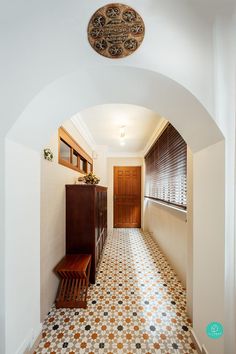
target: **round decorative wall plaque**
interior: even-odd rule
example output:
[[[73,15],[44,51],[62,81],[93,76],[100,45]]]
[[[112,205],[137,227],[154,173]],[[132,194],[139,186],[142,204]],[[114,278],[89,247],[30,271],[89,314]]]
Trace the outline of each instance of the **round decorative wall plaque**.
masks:
[[[125,57],[133,53],[140,45],[144,37],[145,29],[144,23],[140,15],[132,8],[123,4],[115,3],[113,4],[109,4],[97,10],[92,17],[88,25],[88,39],[90,44],[94,49],[95,51],[104,56],[110,58],[120,58]]]

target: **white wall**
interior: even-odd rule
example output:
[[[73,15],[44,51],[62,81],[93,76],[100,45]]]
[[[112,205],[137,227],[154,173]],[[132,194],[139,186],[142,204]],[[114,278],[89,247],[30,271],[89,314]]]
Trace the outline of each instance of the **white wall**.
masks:
[[[0,284],[3,284],[0,288],[0,353],[4,353],[5,349],[5,255],[5,199],[5,189],[4,191],[5,183],[5,177],[4,173],[0,173]],[[5,167],[5,140],[0,138],[0,155],[1,167]]]
[[[236,51],[235,47],[236,29],[236,4],[235,9],[229,13],[224,12],[216,19],[214,27],[214,46],[215,84],[215,118],[217,123],[226,137],[225,153],[226,163],[226,174],[225,195],[226,199],[225,203],[226,207],[225,240],[225,336],[225,353],[229,353],[234,352],[232,348],[236,348],[236,339],[235,335],[236,329],[235,284],[235,272],[236,274],[235,263],[236,248],[235,237],[235,182],[236,178],[235,171],[235,158],[236,104],[235,100],[236,94]]]
[[[187,268],[186,277],[187,301],[187,312],[190,318],[193,319],[193,177],[194,173],[193,168],[193,156],[192,152],[188,146],[187,151],[187,257],[186,270]]]
[[[96,157],[93,161],[94,165],[94,172],[100,179],[99,185],[106,186],[108,185],[107,170],[107,147],[105,146],[98,145],[96,146],[95,147],[95,151]]]
[[[111,230],[113,227],[113,201],[114,181],[114,166],[143,166],[143,158],[135,157],[108,157],[107,162],[108,187],[108,230]],[[143,197],[141,200],[141,210],[143,210]],[[143,195],[143,181],[141,181],[142,187],[141,195]]]
[[[220,142],[193,155],[193,161],[194,174],[193,183],[193,228],[194,234],[193,257],[193,328],[201,344],[205,344],[207,349],[210,354],[234,353],[231,351],[224,351],[224,336],[216,340],[209,339],[206,334],[206,326],[212,322],[219,322],[225,325],[224,314],[224,287],[225,235],[224,237],[225,226],[221,216],[224,215],[224,201],[225,195],[223,187],[225,183],[224,160],[224,142]]]
[[[168,260],[168,261],[174,270],[177,274],[183,285],[186,286],[186,276],[187,254],[187,233],[186,214],[181,212],[162,205],[157,204],[154,202],[145,200],[145,204],[144,208],[145,212],[145,230],[151,232],[153,237]]]
[[[28,148],[7,140],[6,145],[7,156],[6,165],[7,176],[6,185],[6,242],[5,246],[6,268],[6,281],[5,286],[6,298],[5,302],[6,310],[6,348],[2,353],[10,354],[17,353],[23,353],[27,346],[38,336],[41,329],[40,320],[40,262],[39,258],[40,240],[40,195],[38,186],[40,182],[40,154]]]
[[[76,180],[81,174],[58,163],[58,134],[57,130],[46,147],[50,147],[54,155],[53,163],[45,160],[42,155],[41,162],[41,237],[40,242],[41,250],[40,254],[41,278],[41,320],[43,321],[55,300],[58,284],[58,277],[54,274],[53,269],[59,261],[65,254],[65,184],[74,184]],[[91,156],[92,150],[88,145],[70,120],[63,123],[63,126],[67,131],[87,153]]]

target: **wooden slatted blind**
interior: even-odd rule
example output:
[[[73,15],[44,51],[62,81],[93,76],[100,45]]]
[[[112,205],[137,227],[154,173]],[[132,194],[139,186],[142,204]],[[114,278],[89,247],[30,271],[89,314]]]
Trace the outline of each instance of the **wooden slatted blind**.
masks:
[[[175,128],[170,123],[168,125],[161,135],[150,149],[145,157],[146,172],[145,185],[145,196],[153,199],[162,201],[186,209],[187,203],[186,194],[187,196],[187,144]]]

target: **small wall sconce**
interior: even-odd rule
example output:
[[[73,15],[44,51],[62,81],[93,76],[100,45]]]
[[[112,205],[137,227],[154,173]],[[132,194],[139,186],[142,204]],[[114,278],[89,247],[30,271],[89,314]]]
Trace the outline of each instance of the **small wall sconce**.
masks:
[[[45,148],[44,151],[44,159],[45,159],[51,162],[53,161],[53,154],[50,148]]]

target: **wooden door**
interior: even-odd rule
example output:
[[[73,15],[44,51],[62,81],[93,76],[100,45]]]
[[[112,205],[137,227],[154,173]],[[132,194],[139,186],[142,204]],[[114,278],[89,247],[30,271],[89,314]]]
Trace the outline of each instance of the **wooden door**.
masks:
[[[114,228],[137,228],[141,227],[141,166],[134,166],[130,167],[124,166],[115,166],[114,169]]]

